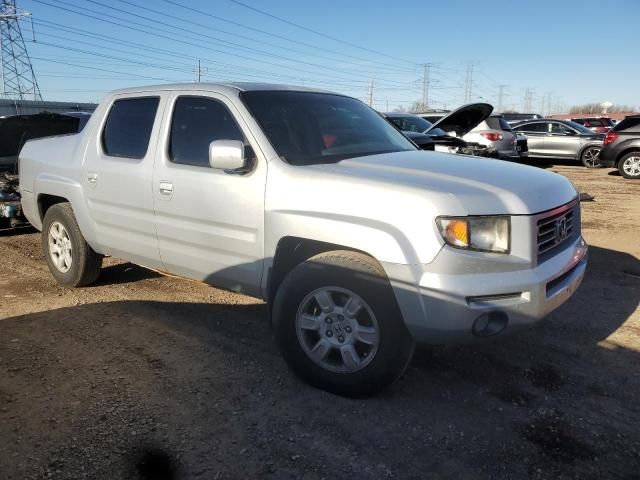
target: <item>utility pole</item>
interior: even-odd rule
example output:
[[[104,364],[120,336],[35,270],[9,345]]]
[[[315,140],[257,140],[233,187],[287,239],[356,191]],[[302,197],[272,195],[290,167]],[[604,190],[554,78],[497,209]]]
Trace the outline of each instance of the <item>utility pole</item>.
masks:
[[[499,85],[498,86],[499,90],[498,99],[498,106],[497,111],[501,113],[503,111],[503,107],[504,89],[509,85],[503,84]]]
[[[20,19],[31,16],[31,13],[17,8],[15,0],[0,0],[0,35],[2,95],[7,98],[22,99],[31,97],[35,100],[42,100],[41,94],[19,24]]]
[[[197,82],[200,83],[202,78],[202,75],[207,73],[207,70],[201,66],[201,62],[199,58],[197,68],[194,68],[194,72],[196,75]]]
[[[429,98],[430,76],[430,71],[431,63],[426,63],[422,65],[424,69],[423,78],[423,89],[422,108],[426,111],[429,107]]]
[[[373,103],[373,98],[374,82],[373,77],[370,82],[369,95],[369,106],[371,107]]]
[[[474,66],[472,63],[468,63],[466,71],[465,86],[465,93],[464,102],[465,104],[470,102],[472,97],[473,73]]]

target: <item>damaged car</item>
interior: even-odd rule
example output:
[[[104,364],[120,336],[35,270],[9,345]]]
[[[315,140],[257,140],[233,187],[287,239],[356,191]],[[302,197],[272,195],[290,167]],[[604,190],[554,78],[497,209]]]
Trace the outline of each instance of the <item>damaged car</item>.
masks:
[[[490,152],[484,143],[469,140],[462,138],[487,118],[491,113],[493,109],[491,105],[483,103],[477,103],[464,106],[444,116],[434,123],[427,120],[418,115],[406,113],[387,113],[383,115],[389,120],[409,138],[421,148],[444,152],[480,156],[489,156]],[[426,136],[433,142],[434,148],[424,148],[419,143],[425,141]]]

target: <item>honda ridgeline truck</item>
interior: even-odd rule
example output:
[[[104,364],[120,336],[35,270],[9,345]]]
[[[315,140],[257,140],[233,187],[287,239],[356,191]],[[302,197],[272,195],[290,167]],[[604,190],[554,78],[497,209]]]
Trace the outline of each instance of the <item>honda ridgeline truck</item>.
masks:
[[[308,89],[259,84],[206,84],[198,83],[135,88],[115,91],[105,98],[80,134],[28,141],[20,155],[20,186],[24,212],[31,223],[42,232],[43,249],[52,275],[65,287],[81,287],[96,281],[104,255],[119,257],[147,267],[206,282],[217,287],[261,298],[268,302],[277,342],[289,366],[308,383],[338,394],[353,396],[372,394],[398,379],[410,360],[414,344],[447,345],[496,336],[531,325],[561,305],[576,291],[586,268],[587,247],[581,235],[579,198],[574,186],[562,176],[540,169],[494,160],[422,151],[361,101],[342,95]]]

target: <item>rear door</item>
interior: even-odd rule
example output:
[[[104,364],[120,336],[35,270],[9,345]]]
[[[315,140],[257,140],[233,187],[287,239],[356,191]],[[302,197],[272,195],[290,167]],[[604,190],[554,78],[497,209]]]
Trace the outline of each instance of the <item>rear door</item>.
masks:
[[[206,92],[194,92],[187,95],[172,94],[165,116],[153,174],[153,189],[160,254],[166,271],[207,282],[218,287],[258,296],[263,266],[264,204],[267,166],[247,126],[231,102],[224,96]],[[209,166],[209,144],[216,140],[242,140],[245,144],[245,156],[257,152],[251,171],[242,174],[214,169]]]
[[[161,263],[156,235],[152,191],[152,174],[160,120],[164,103],[160,94],[133,94],[119,97],[113,101],[97,133],[88,143],[84,161],[82,178],[85,194],[99,244],[106,253],[144,265],[157,268],[161,267]]]
[[[527,143],[530,156],[545,156],[546,154],[544,146],[545,138],[547,134],[547,122],[534,122],[523,125],[514,127],[513,130],[519,133],[524,133],[527,137]]]

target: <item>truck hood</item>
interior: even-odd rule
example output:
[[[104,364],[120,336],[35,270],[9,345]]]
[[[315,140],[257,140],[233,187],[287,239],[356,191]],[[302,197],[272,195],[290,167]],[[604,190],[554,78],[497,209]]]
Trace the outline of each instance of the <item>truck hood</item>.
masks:
[[[468,215],[492,215],[501,214],[522,215],[542,212],[570,202],[578,195],[571,183],[563,176],[538,168],[492,159],[434,152],[407,151],[349,159],[333,164],[316,165],[311,168],[324,170],[336,174],[352,177],[349,181],[373,181],[382,183],[385,188],[400,188],[421,190],[431,196],[451,205],[451,209],[441,214],[456,214],[463,209]]]

